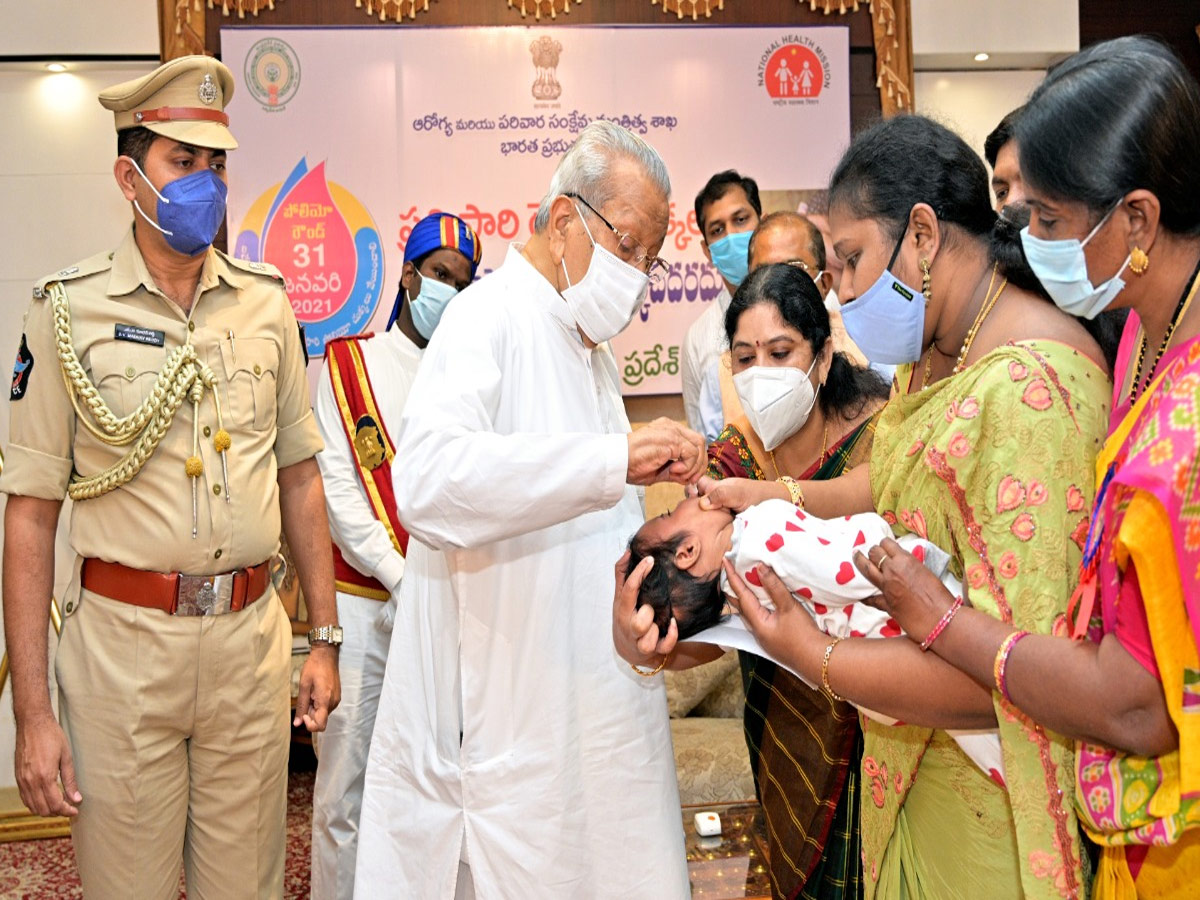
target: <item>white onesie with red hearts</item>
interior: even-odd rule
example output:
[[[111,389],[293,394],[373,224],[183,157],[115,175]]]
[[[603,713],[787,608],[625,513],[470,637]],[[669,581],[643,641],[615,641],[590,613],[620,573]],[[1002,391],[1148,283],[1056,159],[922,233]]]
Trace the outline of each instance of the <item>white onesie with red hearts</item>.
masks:
[[[903,633],[897,623],[886,613],[861,601],[879,592],[853,565],[853,555],[858,549],[865,553],[886,538],[892,538],[924,563],[955,597],[961,595],[962,583],[948,571],[950,556],[931,542],[911,534],[896,538],[886,520],[872,512],[829,520],[818,518],[783,500],[767,500],[735,517],[730,550],[725,555],[762,605],[775,609],[754,568],[761,564],[769,565],[796,599],[810,613],[823,633],[836,637],[896,637]],[[951,730],[947,731],[981,770],[1003,785],[1005,768],[998,733],[994,728],[975,731]],[[713,627],[690,638],[748,651],[771,659],[735,616],[728,622]],[[887,725],[898,724],[895,719],[859,706],[866,716]],[[721,585],[728,594],[733,593],[722,570]]]
[[[748,587],[766,608],[775,608],[754,570],[759,564],[769,565],[796,599],[812,615],[821,631],[834,637],[893,637],[903,634],[899,626],[887,613],[860,601],[880,593],[852,564],[855,551],[865,552],[890,537],[923,562],[956,597],[961,593],[961,584],[948,570],[950,555],[927,540],[909,534],[896,538],[887,522],[874,512],[831,519],[820,519],[783,500],[768,500],[756,505],[735,517],[730,550],[725,554]],[[732,596],[732,592],[723,576],[722,587]]]

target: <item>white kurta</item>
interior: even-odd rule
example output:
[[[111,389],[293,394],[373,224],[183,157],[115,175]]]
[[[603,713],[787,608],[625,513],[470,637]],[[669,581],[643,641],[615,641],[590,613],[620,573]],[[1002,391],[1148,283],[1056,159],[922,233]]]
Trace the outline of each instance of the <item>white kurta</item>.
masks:
[[[312,843],[312,896],[326,900],[347,900],[352,897],[360,811],[368,749],[381,691],[396,601],[406,563],[372,509],[358,472],[356,454],[345,433],[326,364],[316,391],[315,417],[326,447],[317,457],[323,480],[331,534],[347,563],[362,573],[375,577],[392,595],[386,602],[338,591],[337,596],[338,619],[345,636],[339,655],[341,703],[330,716],[326,730],[313,738],[320,757],[314,789]],[[358,343],[384,427],[394,437],[421,358],[421,350],[397,328]]]
[[[357,870],[357,897],[451,898],[464,842],[478,897],[681,898],[689,894],[679,802],[662,677],[640,678],[615,654],[611,636],[613,565],[644,517],[636,491],[625,485],[628,422],[622,409],[616,365],[608,348],[585,349],[561,296],[513,247],[501,268],[468,289],[451,304],[427,352],[399,430],[395,484],[402,520],[415,540],[410,547],[367,772]]]
[[[720,292],[690,326],[682,342],[680,367],[682,396],[689,427],[711,440],[719,433],[723,425],[718,406],[715,415],[711,408],[702,406],[702,395],[705,380],[728,348],[724,323],[732,298],[727,288],[723,284]]]

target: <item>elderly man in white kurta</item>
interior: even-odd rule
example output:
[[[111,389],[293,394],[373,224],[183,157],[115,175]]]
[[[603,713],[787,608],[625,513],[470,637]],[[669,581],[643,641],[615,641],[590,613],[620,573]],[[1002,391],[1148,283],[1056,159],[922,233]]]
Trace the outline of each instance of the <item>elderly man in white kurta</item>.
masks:
[[[503,266],[462,293],[449,310],[428,349],[401,424],[394,481],[402,521],[412,538],[367,771],[356,878],[356,897],[681,898],[690,893],[662,676],[641,677],[615,654],[611,637],[612,564],[644,517],[634,484],[694,480],[704,464],[701,436],[665,419],[630,434],[608,341],[627,325],[645,292],[667,229],[669,183],[663,162],[647,144],[619,127],[603,122],[587,127],[557,169],[527,245],[511,247]]]

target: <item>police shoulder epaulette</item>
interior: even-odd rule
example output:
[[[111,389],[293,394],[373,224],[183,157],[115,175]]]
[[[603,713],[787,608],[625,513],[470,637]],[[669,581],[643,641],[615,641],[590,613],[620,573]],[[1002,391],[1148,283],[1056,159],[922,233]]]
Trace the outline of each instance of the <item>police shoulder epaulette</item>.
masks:
[[[221,257],[231,266],[245,272],[255,275],[269,278],[278,282],[283,282],[283,277],[280,271],[270,263],[245,260],[222,253]]]
[[[102,252],[42,278],[35,282],[33,289],[33,299],[41,299],[46,296],[46,288],[50,283],[75,280],[109,270],[112,265],[113,252]]]

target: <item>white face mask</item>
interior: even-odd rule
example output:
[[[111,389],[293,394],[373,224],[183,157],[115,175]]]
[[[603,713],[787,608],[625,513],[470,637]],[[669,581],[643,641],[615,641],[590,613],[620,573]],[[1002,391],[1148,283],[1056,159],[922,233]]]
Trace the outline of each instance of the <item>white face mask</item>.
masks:
[[[563,258],[561,264],[569,286],[561,292],[570,311],[581,331],[593,342],[599,344],[616,336],[628,325],[637,309],[644,299],[649,286],[649,276],[622,260],[594,241],[582,212],[576,203],[576,209],[593,246],[593,254],[584,277],[572,286]]]
[[[1093,286],[1088,273],[1084,247],[1109,219],[1120,203],[1117,203],[1082,241],[1078,239],[1048,240],[1031,235],[1028,225],[1020,231],[1020,238],[1030,267],[1056,305],[1068,314],[1093,319],[1109,305],[1126,284],[1121,276],[1131,260],[1129,255],[1114,276],[1099,285]]]
[[[807,373],[791,366],[753,366],[733,376],[733,384],[750,424],[767,450],[772,451],[804,426],[815,404],[817,393],[808,377],[817,363],[815,358]]]

